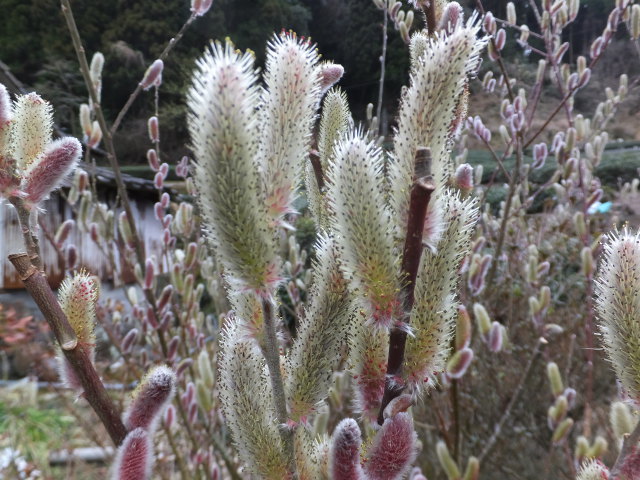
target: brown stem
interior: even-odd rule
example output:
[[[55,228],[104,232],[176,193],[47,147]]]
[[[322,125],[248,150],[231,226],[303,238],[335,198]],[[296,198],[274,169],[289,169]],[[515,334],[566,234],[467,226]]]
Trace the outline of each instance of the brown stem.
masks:
[[[403,288],[403,306],[407,322],[414,302],[414,289],[422,252],[422,237],[428,205],[435,186],[431,177],[427,175],[416,179],[411,190],[407,228],[401,268],[406,282]],[[385,386],[377,421],[381,426],[384,420],[383,413],[390,401],[399,396],[405,388],[396,381],[402,371],[407,334],[404,323],[392,327],[390,334],[388,359]],[[424,169],[428,169],[430,152],[425,148],[419,148],[416,154],[416,173]]]
[[[119,446],[128,433],[116,408],[112,402],[86,351],[78,342],[74,331],[59,304],[45,277],[31,262],[27,253],[9,255],[9,259],[23,282],[26,289],[40,309],[62,348],[63,353],[73,369],[83,388],[85,397],[101,420],[114,443]]]
[[[91,79],[90,71],[85,52],[73,14],[69,0],[61,0],[61,9],[66,21],[77,56],[79,62],[82,75],[92,101],[95,115],[98,122],[103,133],[103,138],[107,152],[107,157],[113,171],[118,193],[122,202],[123,207],[126,213],[131,232],[134,239],[136,254],[144,275],[145,265],[145,257],[142,244],[139,237],[127,191],[122,176],[116,154],[111,131],[107,125],[95,87]]]
[[[617,480],[623,466],[628,456],[632,454],[637,453],[638,445],[640,441],[640,421],[631,433],[624,436],[622,447],[614,465],[611,470],[611,480]]]
[[[315,151],[311,151],[309,155],[310,162],[311,162],[314,173],[319,191],[322,192],[324,191],[325,182],[322,167],[318,153]]]
[[[118,114],[110,130],[110,136],[113,136],[118,129],[121,123],[129,109],[142,90],[142,86],[139,84],[132,93],[123,107]],[[158,58],[159,60],[165,60],[169,53],[182,37],[187,29],[192,24],[196,17],[193,13],[182,26],[178,32],[168,43]]]
[[[286,399],[282,377],[280,369],[280,355],[277,340],[274,315],[271,301],[263,298],[262,302],[265,336],[265,342],[263,352],[269,372],[273,392],[276,414],[278,422],[282,425],[286,424],[288,415],[287,414]],[[295,473],[295,467],[292,432],[290,429],[281,428],[280,433],[286,448],[291,470]]]
[[[376,113],[378,121],[378,132],[381,134],[383,130],[381,117],[384,88],[386,65],[386,58],[388,38],[388,9],[385,7],[383,11],[384,18],[383,23],[383,28],[382,51],[380,58],[381,70],[379,81],[377,112]]]
[[[16,196],[11,196],[8,200],[15,208],[18,218],[26,249],[31,263],[39,270],[43,269],[37,237],[32,232],[30,226],[30,211],[27,207],[23,198]]]
[[[423,1],[422,5],[424,13],[425,13],[427,28],[429,35],[434,35],[437,27],[436,13],[436,9],[435,0],[430,0],[427,2]]]

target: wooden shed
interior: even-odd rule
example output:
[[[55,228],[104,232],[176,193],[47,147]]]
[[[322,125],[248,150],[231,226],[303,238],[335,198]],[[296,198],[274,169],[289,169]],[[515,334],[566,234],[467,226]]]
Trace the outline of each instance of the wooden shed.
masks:
[[[124,174],[123,178],[128,191],[136,224],[147,253],[154,253],[159,259],[162,249],[163,226],[154,216],[154,205],[158,197],[152,181]],[[43,206],[44,212],[39,215],[41,226],[39,235],[43,264],[52,287],[57,287],[63,279],[65,273],[61,264],[58,251],[46,236],[44,230],[53,236],[64,220],[73,218],[71,207],[60,195],[54,194]],[[24,288],[8,258],[8,254],[20,252],[25,250],[22,236],[14,208],[5,201],[0,206],[0,291]],[[78,255],[78,263],[104,280],[111,280],[114,273],[108,261],[87,233],[82,233],[76,227],[64,244],[75,244]],[[110,206],[115,205],[117,196],[113,172],[109,169],[98,167],[93,172],[91,166],[86,166],[88,173],[95,175],[98,194],[100,201],[105,202]],[[125,280],[132,281],[131,272],[121,272]],[[121,269],[122,263],[116,254],[116,266]]]

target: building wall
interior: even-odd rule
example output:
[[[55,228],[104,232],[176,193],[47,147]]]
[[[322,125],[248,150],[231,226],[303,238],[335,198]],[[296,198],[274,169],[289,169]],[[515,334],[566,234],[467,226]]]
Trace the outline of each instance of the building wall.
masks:
[[[9,254],[24,251],[24,245],[16,214],[12,206],[6,203],[1,203],[0,210],[0,290],[22,289],[22,283],[7,258]],[[103,281],[113,279],[113,272],[109,261],[87,234],[80,232],[76,225],[64,245],[74,244],[78,252],[78,264],[100,277]],[[157,258],[161,258],[163,229],[159,221],[154,218],[153,202],[146,200],[132,200],[131,205],[138,230],[144,241],[145,251],[156,255]],[[44,212],[39,213],[39,220],[53,237],[63,221],[74,216],[68,204],[57,196],[54,196],[44,204]],[[39,235],[43,264],[52,287],[57,288],[65,274],[56,249],[40,230]],[[116,253],[115,260],[116,268],[125,281],[132,281],[131,272],[121,272],[121,260]]]

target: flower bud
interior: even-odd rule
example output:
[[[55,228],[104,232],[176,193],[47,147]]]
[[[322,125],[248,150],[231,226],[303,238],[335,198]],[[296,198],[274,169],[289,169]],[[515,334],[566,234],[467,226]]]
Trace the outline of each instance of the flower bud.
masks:
[[[66,219],[60,226],[56,232],[54,239],[54,243],[58,249],[62,249],[62,247],[75,225],[75,221],[72,219]]]
[[[81,125],[85,139],[87,139],[91,136],[92,128],[90,109],[89,105],[83,103],[80,107],[79,117]]]
[[[513,2],[508,2],[507,5],[507,22],[513,25],[517,24],[517,20],[515,6]]]
[[[458,313],[456,321],[456,333],[455,338],[456,350],[461,350],[469,346],[471,338],[471,323],[469,314],[467,310],[463,305],[458,305]]]
[[[552,442],[555,444],[559,444],[563,442],[567,437],[571,430],[574,424],[574,420],[571,418],[567,418],[561,422],[556,428],[552,436]]]
[[[461,190],[466,193],[470,192],[474,188],[473,179],[473,167],[466,163],[465,163],[458,166],[455,173],[455,183],[457,187]]]
[[[467,347],[454,353],[447,363],[446,368],[447,375],[451,378],[455,379],[459,379],[463,377],[471,363],[474,355],[473,350]]]
[[[210,8],[212,4],[213,0],[192,0],[191,5],[191,11],[193,15],[197,17],[202,16],[207,13]]]
[[[336,427],[333,433],[329,455],[329,464],[330,478],[349,480],[361,480],[364,476],[360,462],[361,431],[355,420],[348,418],[341,421]]]
[[[367,452],[367,458],[365,464],[366,478],[370,480],[385,480],[395,478],[402,478],[415,459],[417,451],[416,447],[417,436],[414,430],[411,414],[401,412],[390,418],[386,418],[382,426],[375,436],[372,443]],[[335,479],[352,477],[331,477]]]
[[[152,451],[153,445],[148,432],[142,428],[136,428],[129,432],[118,449],[114,463],[112,480],[145,480],[150,477],[153,460],[153,455]]]
[[[159,170],[160,166],[159,160],[155,149],[149,149],[147,152],[147,159],[150,166],[152,170],[156,172]]]
[[[173,371],[169,368],[165,366],[157,366],[147,373],[134,392],[132,401],[122,417],[126,427],[130,430],[137,428],[142,428],[151,433],[154,429],[157,421],[164,412],[165,408],[170,402],[175,390],[176,377]]]
[[[95,148],[99,145],[102,140],[103,134],[100,126],[98,122],[94,121],[92,124],[91,131],[89,138],[86,145],[90,148]]]
[[[458,480],[461,476],[460,471],[455,461],[451,456],[446,445],[444,441],[438,441],[436,450],[439,461],[449,480]]]
[[[66,247],[65,254],[65,259],[66,265],[68,270],[74,270],[76,265],[78,256],[76,245],[71,244]]]
[[[500,29],[497,33],[495,37],[495,48],[499,51],[500,51],[504,48],[506,41],[506,32],[504,29]]]
[[[148,119],[148,131],[149,137],[151,142],[155,143],[159,142],[159,125],[157,116],[153,116]]]
[[[487,335],[491,328],[491,320],[484,306],[476,302],[473,306],[474,315],[475,315],[479,330],[482,336]]]
[[[547,365],[547,375],[550,383],[552,394],[556,397],[562,394],[564,389],[561,375],[558,366],[555,362],[549,362]]]
[[[121,348],[122,352],[126,354],[130,352],[133,345],[137,340],[138,336],[138,331],[135,327],[126,334],[121,343]]]
[[[582,273],[587,277],[591,278],[594,268],[593,263],[593,257],[592,252],[590,247],[583,247],[581,254],[581,261]]]
[[[479,480],[480,466],[479,460],[475,457],[472,456],[468,458],[467,467],[463,476],[461,480]]]
[[[326,93],[327,91],[341,79],[344,73],[344,68],[342,65],[326,62],[321,64],[320,73],[320,85],[322,94]],[[406,33],[408,37],[408,29]]]
[[[22,190],[27,194],[27,198],[29,202],[35,205],[47,198],[50,192],[58,188],[63,180],[74,168],[80,157],[82,150],[81,146],[77,139],[70,137],[66,137],[55,141],[49,145],[43,155],[33,162],[25,173],[23,179]]]
[[[144,75],[140,85],[144,90],[147,90],[153,86],[158,86],[161,81],[163,69],[164,65],[162,60],[157,59],[149,66]]]
[[[492,324],[492,325],[488,335],[488,339],[487,343],[490,350],[495,353],[499,352],[502,348],[503,345],[502,326],[499,322],[495,321]]]

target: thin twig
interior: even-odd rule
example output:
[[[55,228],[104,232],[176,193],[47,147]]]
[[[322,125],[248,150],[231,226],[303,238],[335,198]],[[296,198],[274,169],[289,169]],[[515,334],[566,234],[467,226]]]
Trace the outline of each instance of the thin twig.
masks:
[[[504,425],[511,415],[513,409],[517,402],[530,375],[534,363],[540,351],[541,347],[545,342],[542,338],[539,338],[531,354],[524,372],[521,377],[519,382],[502,416],[494,428],[494,432],[486,443],[484,448],[478,457],[479,462],[482,464],[483,460],[494,448],[498,439],[502,433]]]
[[[110,130],[110,136],[113,136],[117,131],[122,121],[133,103],[142,91],[142,87],[139,83],[138,85],[118,114]],[[158,58],[161,60],[165,60],[169,53],[182,37],[187,29],[193,22],[196,17],[193,13],[182,26],[178,32],[168,43]]]
[[[387,3],[385,1],[385,7],[383,10],[384,19],[383,24],[383,29],[382,52],[380,58],[381,70],[379,82],[378,100],[376,113],[378,121],[378,127],[379,133],[382,133],[382,123],[381,118],[384,87],[386,63],[386,57],[388,38],[388,10],[386,7]]]

